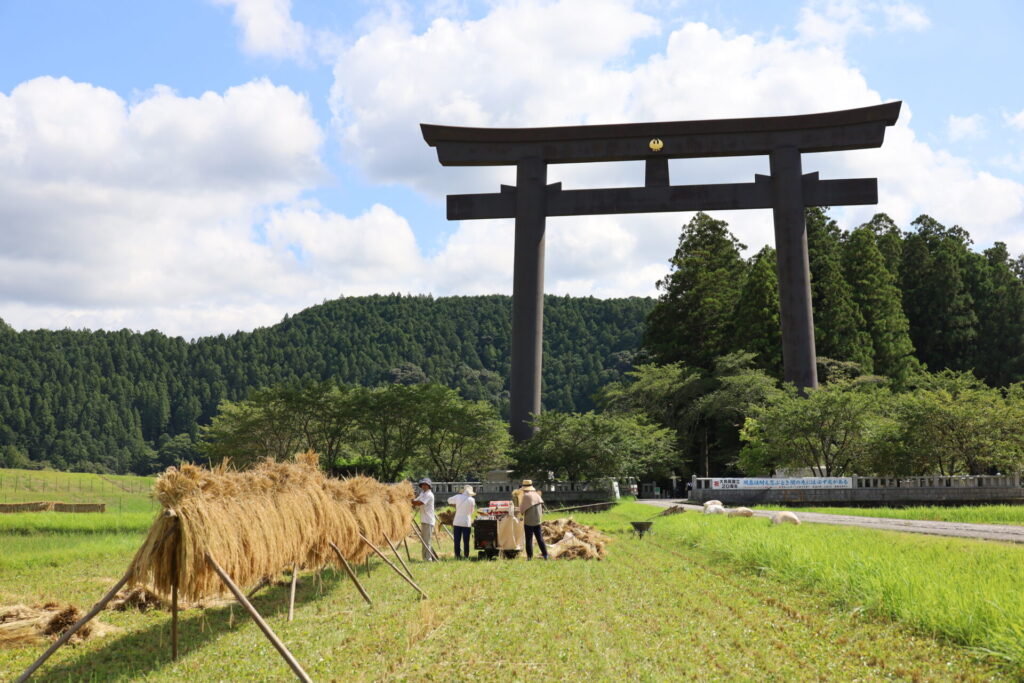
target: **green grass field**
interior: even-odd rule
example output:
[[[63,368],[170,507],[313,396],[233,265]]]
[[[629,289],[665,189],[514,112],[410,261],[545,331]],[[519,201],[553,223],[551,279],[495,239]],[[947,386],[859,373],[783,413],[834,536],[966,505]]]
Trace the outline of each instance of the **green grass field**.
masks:
[[[1024,548],[820,526],[772,527],[765,521],[683,514],[656,520],[655,534],[640,541],[628,536],[629,520],[649,517],[658,510],[627,502],[607,513],[576,516],[609,532],[615,540],[605,561],[522,561],[414,563],[412,572],[431,598],[423,602],[388,568],[375,561],[365,584],[376,604],[367,608],[347,580],[332,571],[301,576],[295,622],[286,622],[287,586],[277,586],[258,594],[255,603],[315,680],[468,679],[499,675],[513,679],[670,680],[1015,680],[1024,670],[993,615],[1004,614],[1003,624],[1022,624],[1017,588],[1007,572],[1020,571]],[[290,671],[240,608],[229,606],[183,612],[181,659],[169,660],[169,617],[165,612],[133,613],[104,612],[101,619],[123,629],[117,634],[58,652],[41,671],[40,680],[292,680]],[[4,559],[0,561],[0,604],[62,599],[87,608],[123,573],[144,532],[51,531],[3,535]],[[0,679],[10,679],[28,665],[43,648],[0,649]]]
[[[940,521],[973,523],[1024,525],[1024,505],[980,505],[959,507],[919,506],[901,508],[879,507],[866,508],[846,507],[800,507],[803,511],[870,517],[878,517],[913,520]],[[774,505],[757,505],[757,509],[777,510],[794,509]]]

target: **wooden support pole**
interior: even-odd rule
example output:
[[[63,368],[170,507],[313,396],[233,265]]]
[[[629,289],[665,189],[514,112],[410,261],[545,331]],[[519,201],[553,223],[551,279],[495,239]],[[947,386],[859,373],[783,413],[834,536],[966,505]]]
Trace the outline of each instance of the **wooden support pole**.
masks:
[[[173,535],[175,542],[172,557],[171,569],[172,573],[172,590],[171,609],[172,613],[171,628],[171,637],[172,661],[176,661],[178,656],[179,615],[178,610],[179,568],[178,554],[180,546],[180,524],[175,523],[177,533]]]
[[[440,561],[436,553],[430,545],[424,539],[420,530],[416,529],[414,521],[412,527],[414,532],[421,541],[421,542],[428,551],[430,555],[436,561]]]
[[[454,537],[451,530],[445,525],[441,524],[442,527],[447,534],[450,539],[454,541]]]
[[[276,635],[233,581],[213,558],[210,554],[206,553],[205,558],[207,562],[214,570],[242,606],[248,611],[250,615],[300,680],[306,683],[311,683],[311,679],[280,639]]]
[[[172,644],[172,661],[176,661],[178,654],[178,583],[176,577],[172,585],[172,602],[171,606],[172,610],[171,636]]]
[[[364,569],[367,577],[369,578],[370,574],[370,570],[369,555],[364,558]]]
[[[128,581],[131,573],[126,573],[91,610],[75,623],[56,641],[27,669],[16,679],[16,683],[23,683],[58,649],[63,645],[80,629],[97,615]]]
[[[330,547],[334,550],[342,564],[343,567],[350,578],[353,582],[364,599],[368,604],[373,605],[372,601],[359,581],[355,573],[337,546],[333,542],[329,542]]]
[[[290,591],[289,607],[287,621],[291,622],[293,620],[297,578],[298,571],[297,566],[293,566],[292,573]]]
[[[250,590],[246,597],[251,600],[255,595],[257,593],[269,584],[269,580],[264,576],[258,583],[255,587]]]
[[[402,561],[400,554],[395,545],[391,542],[389,538],[385,537],[386,541],[393,551],[396,557],[399,561],[404,569],[406,574],[412,579],[413,577],[407,565],[403,559]]]
[[[377,555],[400,576],[420,593],[423,598],[428,598],[427,594],[410,578],[407,576],[392,563],[387,558],[381,551],[364,536],[360,533],[360,537],[364,543],[368,545],[373,551]]]
[[[407,536],[403,539],[403,543],[407,557],[410,563],[412,562],[411,558],[411,554],[408,547]]]

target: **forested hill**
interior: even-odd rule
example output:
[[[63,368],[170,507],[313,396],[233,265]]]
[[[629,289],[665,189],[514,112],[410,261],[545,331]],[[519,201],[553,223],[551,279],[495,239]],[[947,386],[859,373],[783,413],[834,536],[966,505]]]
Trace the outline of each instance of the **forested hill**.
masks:
[[[10,463],[24,457],[62,469],[146,472],[162,464],[155,454],[175,435],[195,435],[198,425],[209,421],[221,400],[242,400],[251,389],[286,382],[335,378],[343,382],[368,385],[434,380],[461,390],[465,397],[505,404],[510,357],[511,299],[505,296],[452,297],[396,296],[346,297],[311,307],[269,328],[186,341],[154,331],[14,331],[0,319],[0,456]],[[545,315],[544,406],[549,409],[590,410],[594,392],[603,384],[620,378],[642,341],[644,321],[655,301],[642,298],[603,300],[591,298],[547,297]]]

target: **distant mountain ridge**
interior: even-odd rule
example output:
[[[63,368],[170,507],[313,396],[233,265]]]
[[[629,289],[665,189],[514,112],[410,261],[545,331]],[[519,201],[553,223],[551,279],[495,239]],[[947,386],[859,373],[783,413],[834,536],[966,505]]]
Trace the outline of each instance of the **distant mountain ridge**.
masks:
[[[449,297],[376,295],[335,299],[306,309],[275,325],[246,332],[206,337],[190,342],[158,332],[43,330],[17,332],[0,321],[0,459],[23,457],[64,469],[146,473],[157,465],[155,453],[174,435],[196,435],[198,425],[209,421],[221,400],[241,400],[253,389],[274,384],[335,378],[345,383],[371,385],[387,382],[436,381],[460,390],[467,398],[487,400],[505,408],[510,357],[511,298],[502,295]],[[646,317],[655,300],[646,298],[605,299],[547,296],[546,300],[543,402],[547,409],[588,410],[598,387],[620,378],[642,343]]]

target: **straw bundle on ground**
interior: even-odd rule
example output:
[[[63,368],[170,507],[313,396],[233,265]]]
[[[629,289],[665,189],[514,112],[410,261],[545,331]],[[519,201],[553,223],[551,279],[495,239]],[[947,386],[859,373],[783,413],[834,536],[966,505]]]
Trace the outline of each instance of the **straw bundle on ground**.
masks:
[[[659,516],[668,516],[676,514],[681,514],[686,512],[685,506],[680,505],[674,505],[661,512]]]
[[[393,540],[403,535],[411,520],[412,489],[408,483],[389,486],[363,476],[341,481],[325,477],[318,466],[318,455],[312,452],[297,455],[294,463],[278,463],[268,459],[248,471],[233,471],[224,466],[208,469],[190,465],[169,469],[155,482],[155,494],[165,510],[158,516],[130,568],[129,586],[147,586],[166,601],[176,579],[181,600],[195,603],[227,591],[205,559],[207,551],[240,586],[251,586],[264,578],[271,578],[295,566],[301,569],[318,569],[337,561],[329,543],[334,542],[349,561],[360,561],[370,552],[359,538],[360,531],[374,544],[385,545],[384,536]]]
[[[454,508],[445,508],[436,512],[436,517],[439,522],[450,526],[453,525],[455,514]]]
[[[606,554],[606,546],[612,540],[594,527],[580,524],[570,518],[542,522],[542,531],[546,545],[548,545],[549,556],[553,559],[559,558],[566,559],[603,559]]]
[[[41,606],[31,607],[23,605],[0,607],[0,646],[9,646],[14,647],[33,644],[37,644],[56,639],[72,626],[83,614],[74,606],[55,603],[48,603]],[[71,642],[79,642],[95,637],[101,637],[115,628],[94,620],[76,632]]]

